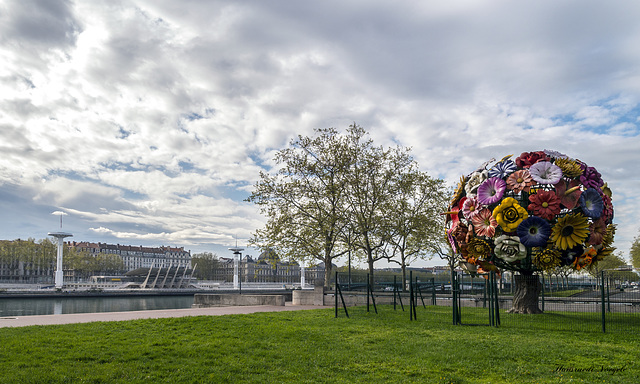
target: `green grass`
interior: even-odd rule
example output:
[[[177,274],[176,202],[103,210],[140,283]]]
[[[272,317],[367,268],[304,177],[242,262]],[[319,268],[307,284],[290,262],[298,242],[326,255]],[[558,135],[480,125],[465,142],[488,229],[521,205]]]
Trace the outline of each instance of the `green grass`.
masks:
[[[535,319],[497,328],[482,326],[452,326],[450,308],[440,307],[418,308],[418,321],[409,321],[409,312],[393,311],[391,307],[378,307],[379,315],[360,308],[351,308],[347,319],[342,311],[336,320],[332,310],[323,309],[308,311],[168,319],[160,319],[0,329],[0,383],[136,383],[151,382],[182,383],[516,383],[634,383],[640,374],[640,333],[637,328],[631,333],[570,332],[555,329],[570,319],[571,314],[553,316],[537,315]],[[486,323],[486,309],[463,308],[463,322],[470,324]],[[547,329],[538,329],[527,324],[540,321],[547,322]]]
[[[583,292],[585,290],[579,289],[570,289],[572,290],[555,291],[551,293],[550,296],[555,297],[569,297]],[[545,295],[549,295],[549,293],[545,293]]]

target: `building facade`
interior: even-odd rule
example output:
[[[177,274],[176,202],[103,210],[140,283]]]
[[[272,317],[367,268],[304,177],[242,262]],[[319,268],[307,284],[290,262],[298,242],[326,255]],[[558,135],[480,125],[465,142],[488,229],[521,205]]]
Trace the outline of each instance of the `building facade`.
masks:
[[[267,283],[292,284],[300,284],[303,270],[297,262],[268,261],[263,258],[256,260],[249,256],[245,256],[239,264],[239,275],[241,283]],[[218,259],[219,265],[215,270],[214,280],[227,283],[232,282],[234,274],[234,259],[223,257]],[[320,265],[304,268],[305,278],[305,284],[309,285],[313,285],[316,279],[323,281],[325,270],[324,265]]]
[[[78,242],[73,241],[65,244],[74,248],[79,251],[87,252],[94,256],[101,254],[110,254],[119,256],[123,260],[125,272],[141,268],[162,267],[191,267],[191,254],[182,247],[181,248],[164,246],[158,247],[149,247],[100,243]]]

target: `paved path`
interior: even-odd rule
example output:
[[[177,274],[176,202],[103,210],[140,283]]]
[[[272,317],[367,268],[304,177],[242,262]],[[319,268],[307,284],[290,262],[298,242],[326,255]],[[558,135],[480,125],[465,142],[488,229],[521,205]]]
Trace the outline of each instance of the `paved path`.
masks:
[[[49,315],[5,317],[0,317],[0,328],[5,327],[17,327],[37,325],[49,325],[93,322],[100,321],[122,321],[139,319],[180,317],[191,316],[213,316],[233,314],[246,314],[260,312],[293,311],[326,308],[331,308],[333,307],[311,306],[294,306],[287,302],[287,306],[244,306],[222,307],[196,308],[160,310],[92,313]]]

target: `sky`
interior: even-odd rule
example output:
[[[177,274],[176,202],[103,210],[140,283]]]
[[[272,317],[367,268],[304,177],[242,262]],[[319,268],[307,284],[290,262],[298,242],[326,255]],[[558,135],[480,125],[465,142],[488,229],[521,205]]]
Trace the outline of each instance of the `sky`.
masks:
[[[46,238],[48,232],[60,230],[59,217],[52,212],[63,212],[63,230],[74,234],[70,240],[132,245],[183,247],[193,253],[208,252],[230,257],[229,246],[245,246],[254,231],[266,222],[255,205],[245,202],[262,171],[274,172],[274,154],[298,135],[313,135],[315,128],[345,129],[354,122],[366,129],[377,146],[407,145],[423,171],[452,185],[491,158],[546,149],[557,150],[597,168],[612,190],[617,228],[615,245],[625,258],[640,229],[639,191],[640,131],[640,3],[631,1],[606,2],[583,0],[521,2],[490,0],[444,2],[420,1],[187,1],[151,0],[66,1],[0,0],[0,239]]]

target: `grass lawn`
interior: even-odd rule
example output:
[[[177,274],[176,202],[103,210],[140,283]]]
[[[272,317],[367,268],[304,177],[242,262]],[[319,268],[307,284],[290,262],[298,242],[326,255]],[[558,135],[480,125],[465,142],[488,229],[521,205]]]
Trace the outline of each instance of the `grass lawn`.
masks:
[[[638,328],[626,333],[570,332],[555,326],[570,320],[570,316],[533,315],[548,323],[544,330],[528,326],[528,322],[515,322],[515,326],[492,328],[485,326],[452,326],[450,308],[440,307],[418,308],[418,321],[409,321],[409,312],[395,311],[390,307],[378,307],[379,314],[365,312],[364,308],[350,308],[350,319],[342,313],[336,320],[332,310],[323,309],[307,311],[129,321],[0,329],[0,383],[136,383],[151,382],[182,383],[523,383],[632,383],[640,376],[640,333]],[[486,323],[486,309],[465,308],[463,321],[470,324]]]

